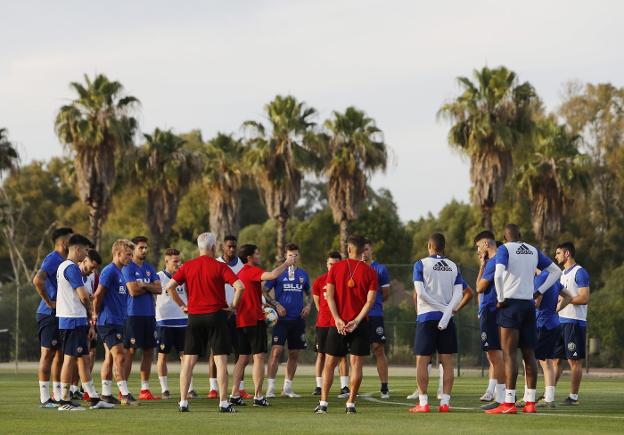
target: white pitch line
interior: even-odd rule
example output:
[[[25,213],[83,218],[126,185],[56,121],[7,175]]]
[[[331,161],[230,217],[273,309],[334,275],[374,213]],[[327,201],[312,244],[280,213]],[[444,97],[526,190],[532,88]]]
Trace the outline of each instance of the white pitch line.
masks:
[[[592,418],[609,419],[621,420],[624,419],[624,416],[614,416],[579,414],[557,413],[540,412],[532,415],[537,416],[544,416],[555,417],[559,416],[564,417]],[[415,405],[415,403],[397,402],[379,399],[372,397],[372,393],[367,393],[362,395],[362,399],[372,402],[384,404],[393,405],[407,406],[411,407]],[[452,405],[451,409],[460,410],[473,411],[477,410],[480,411],[480,408],[458,407]]]

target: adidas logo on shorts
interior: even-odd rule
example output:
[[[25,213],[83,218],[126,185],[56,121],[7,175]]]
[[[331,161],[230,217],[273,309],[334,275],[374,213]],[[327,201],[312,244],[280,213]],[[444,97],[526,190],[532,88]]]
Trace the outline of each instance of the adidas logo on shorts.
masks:
[[[532,255],[533,253],[525,244],[521,244],[519,248],[516,250],[516,254],[521,255]]]
[[[434,265],[433,270],[438,271],[452,272],[453,269],[445,262],[442,260],[440,261]]]

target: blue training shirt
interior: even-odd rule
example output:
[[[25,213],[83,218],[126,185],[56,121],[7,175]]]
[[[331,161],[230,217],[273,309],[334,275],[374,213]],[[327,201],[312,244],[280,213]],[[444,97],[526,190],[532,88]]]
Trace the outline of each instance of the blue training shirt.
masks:
[[[494,280],[496,265],[496,258],[489,258],[486,262],[481,279],[489,282],[489,285],[485,292],[481,293],[479,304],[479,315],[487,310],[492,311],[496,311],[497,298]]]
[[[545,328],[550,330],[556,328],[560,324],[558,315],[556,311],[560,290],[562,289],[561,283],[558,281],[547,290],[543,294],[539,308],[536,308],[536,320],[538,328]],[[536,292],[545,281],[548,275],[548,272],[543,271],[538,275],[534,277],[534,286]]]
[[[104,267],[100,275],[99,284],[106,288],[105,294],[97,320],[97,325],[112,325],[123,326],[127,316],[127,294],[126,283],[122,271],[113,263]]]
[[[132,261],[124,267],[122,271],[126,284],[132,282],[140,282],[149,283],[160,280],[153,266],[145,262],[140,266]],[[127,312],[128,316],[155,316],[155,307],[154,294],[148,292],[135,297],[128,295],[128,299]]]
[[[41,266],[41,270],[45,271],[47,275],[45,282],[45,286],[46,292],[50,300],[55,301],[57,293],[57,272],[58,268],[65,258],[56,251],[51,251],[44,259]],[[47,306],[45,302],[41,299],[37,311],[37,318],[38,320],[43,316],[55,315],[55,310],[54,310]]]
[[[294,272],[294,279],[290,281],[288,270],[284,271],[277,279],[265,282],[266,289],[274,289],[275,293],[275,298],[286,310],[285,320],[295,320],[301,318],[300,314],[304,305],[303,293],[309,294],[310,288],[310,282],[308,274],[302,269],[297,267]]]
[[[78,265],[74,263],[66,267],[63,274],[74,290],[80,287],[84,287],[84,281]],[[89,320],[85,317],[59,317],[59,329],[74,329],[80,326],[86,326]]]
[[[377,274],[378,282],[378,287],[375,302],[373,306],[369,311],[368,316],[377,317],[383,316],[383,300],[382,287],[390,285],[390,279],[387,267],[383,264],[373,261],[370,265]]]

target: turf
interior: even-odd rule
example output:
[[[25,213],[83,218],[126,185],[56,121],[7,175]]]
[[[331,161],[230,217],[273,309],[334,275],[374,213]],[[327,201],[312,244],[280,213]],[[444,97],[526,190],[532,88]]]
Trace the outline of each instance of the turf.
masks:
[[[452,412],[448,414],[437,414],[437,405],[429,415],[415,415],[407,412],[410,402],[404,397],[413,392],[415,380],[411,377],[391,377],[390,385],[392,397],[389,401],[379,401],[377,378],[370,376],[365,378],[361,391],[364,396],[372,392],[371,398],[361,397],[358,402],[358,415],[344,415],[344,400],[335,398],[335,391],[330,400],[329,415],[315,415],[312,411],[318,399],[311,395],[314,377],[302,375],[296,378],[295,388],[303,397],[299,399],[276,398],[272,400],[272,407],[267,409],[254,408],[250,406],[241,407],[238,414],[218,414],[216,400],[200,399],[191,401],[189,413],[178,413],[176,400],[144,402],[138,407],[125,407],[112,410],[101,410],[76,413],[60,413],[54,409],[39,409],[35,373],[23,373],[16,375],[1,371],[0,433],[66,433],[70,432],[123,434],[128,433],[201,433],[212,431],[219,433],[377,433],[411,433],[418,432],[441,433],[542,433],[613,433],[622,431],[624,426],[624,380],[613,378],[584,378],[581,394],[581,405],[577,407],[562,407],[532,415],[514,415],[497,416],[483,415],[478,409],[478,398],[483,391],[485,380],[479,376],[457,378],[452,399]],[[196,388],[205,395],[207,387],[207,379],[195,379]],[[564,398],[568,380],[564,378],[557,396],[558,403]],[[177,376],[171,376],[170,385],[174,393]],[[139,390],[135,381],[131,386],[134,392]]]

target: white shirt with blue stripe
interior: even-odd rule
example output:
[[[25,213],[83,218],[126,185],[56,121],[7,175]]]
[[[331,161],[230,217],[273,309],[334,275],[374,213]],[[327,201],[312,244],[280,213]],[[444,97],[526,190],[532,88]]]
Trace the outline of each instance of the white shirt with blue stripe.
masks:
[[[417,299],[417,322],[422,322],[442,319],[444,312],[452,301],[455,287],[459,286],[460,293],[463,286],[463,280],[458,267],[454,262],[443,256],[439,255],[434,255],[422,259],[416,262],[413,269],[413,278],[416,290],[421,289]]]
[[[157,273],[158,274],[163,290],[161,294],[157,295],[156,300],[156,308],[155,312],[156,316],[156,326],[177,327],[186,327],[188,322],[188,315],[182,311],[182,310],[171,297],[166,290],[169,282],[172,278],[172,276],[164,270]],[[186,288],[184,284],[176,287],[175,291],[185,304],[187,303],[187,297]]]
[[[585,269],[579,265],[575,265],[564,271],[561,276],[560,282],[568,295],[575,298],[579,293],[580,288],[589,287],[589,275]],[[581,305],[575,305],[570,303],[559,312],[559,317],[560,323],[577,323],[583,326],[585,326],[587,318],[587,304]]]
[[[88,324],[87,317],[87,311],[80,298],[76,290],[84,285],[82,274],[77,264],[70,260],[66,260],[59,265],[57,272],[57,286],[56,315],[59,320],[59,329],[74,329],[80,326],[85,326]]]

